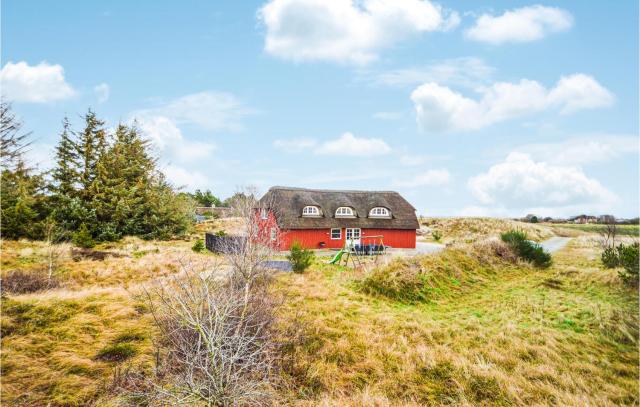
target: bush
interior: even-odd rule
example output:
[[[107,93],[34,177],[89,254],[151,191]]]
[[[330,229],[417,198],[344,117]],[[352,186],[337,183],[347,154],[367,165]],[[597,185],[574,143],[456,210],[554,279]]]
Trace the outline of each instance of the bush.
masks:
[[[313,252],[307,249],[303,249],[299,242],[294,242],[291,247],[290,251],[290,255],[287,256],[287,258],[292,265],[292,268],[295,273],[303,273],[311,264],[315,256]]]
[[[33,271],[15,270],[10,272],[2,279],[1,286],[3,292],[5,291],[18,294],[30,293],[52,288],[58,286],[58,281],[53,278],[49,279],[47,275],[44,271]]]
[[[204,243],[202,239],[197,239],[192,248],[193,251],[199,253],[203,252],[205,250],[205,246]]]
[[[516,253],[518,257],[531,262],[537,267],[546,268],[550,266],[552,262],[551,255],[545,251],[539,244],[528,240],[527,234],[523,231],[516,230],[512,230],[502,234],[501,236],[502,240],[510,246]]]
[[[259,406],[273,405],[274,386],[280,378],[276,375],[278,338],[275,323],[276,300],[272,298],[265,280],[253,280],[250,285],[233,273],[227,281],[220,278],[221,268],[209,269],[195,269],[187,265],[183,270],[183,274],[166,284],[157,284],[149,294],[149,307],[161,336],[159,342],[167,352],[159,352],[155,388],[159,390],[149,393],[150,402],[143,405],[168,405]]]
[[[619,265],[619,261],[617,252],[616,248],[612,247],[608,247],[604,249],[604,250],[601,256],[601,260],[605,268],[614,268]]]
[[[432,233],[432,236],[435,241],[440,241],[442,237],[442,233],[440,231],[436,230],[435,229]]]
[[[619,274],[623,281],[629,285],[638,287],[640,270],[640,256],[639,258],[640,245],[637,241],[634,244],[628,245],[621,244],[616,247],[606,247],[602,254],[601,258],[603,265],[607,268],[623,267]]]
[[[77,246],[83,248],[93,248],[96,244],[93,238],[86,225],[82,223],[78,230],[73,234],[72,239],[73,243]]]

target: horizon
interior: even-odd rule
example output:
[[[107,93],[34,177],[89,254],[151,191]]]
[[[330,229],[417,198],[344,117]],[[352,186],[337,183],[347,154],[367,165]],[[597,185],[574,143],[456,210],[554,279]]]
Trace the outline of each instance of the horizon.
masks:
[[[530,213],[543,217],[563,218],[584,214],[609,214],[626,219],[639,217],[638,8],[636,1],[614,3],[495,1],[487,8],[468,1],[408,1],[399,3],[332,1],[274,0],[223,4],[195,1],[186,6],[138,2],[51,3],[42,1],[5,1],[2,5],[1,91],[33,136],[29,159],[43,169],[50,168],[65,115],[78,130],[81,116],[90,108],[111,127],[136,120],[142,133],[151,140],[161,168],[171,182],[186,192],[209,189],[219,198],[230,197],[240,185],[254,185],[262,192],[275,185],[298,185],[310,189],[390,190],[400,192],[424,217],[522,217]]]

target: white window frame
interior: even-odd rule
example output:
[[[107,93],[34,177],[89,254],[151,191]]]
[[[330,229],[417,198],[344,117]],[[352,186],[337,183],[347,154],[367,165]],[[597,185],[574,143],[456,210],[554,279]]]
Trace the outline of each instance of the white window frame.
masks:
[[[352,207],[338,207],[335,212],[335,217],[355,217],[355,213]]]
[[[302,215],[304,217],[316,217],[320,216],[320,211],[318,207],[316,206],[306,206],[303,208]]]
[[[331,240],[341,240],[342,238],[342,229],[340,228],[331,228],[330,231],[330,236]],[[338,237],[334,237],[333,231],[338,231]]]
[[[263,220],[267,220],[268,218],[268,212],[266,208],[261,208],[260,213],[262,221]]]
[[[270,230],[270,239],[271,241],[275,241],[277,238],[277,229],[275,227],[271,227]]]
[[[347,242],[351,240],[357,240],[359,245],[359,243],[361,243],[362,236],[362,232],[361,228],[346,228],[345,231],[345,238]]]
[[[388,208],[382,207],[375,207],[371,209],[369,213],[369,217],[383,218],[387,218],[391,217],[391,214]]]

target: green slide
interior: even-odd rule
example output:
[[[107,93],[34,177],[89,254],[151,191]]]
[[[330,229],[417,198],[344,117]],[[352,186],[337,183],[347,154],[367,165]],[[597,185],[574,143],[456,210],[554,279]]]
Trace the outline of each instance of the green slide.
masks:
[[[347,253],[343,250],[339,250],[341,251],[338,251],[332,260],[327,263],[329,264],[334,264],[339,263],[344,253]]]

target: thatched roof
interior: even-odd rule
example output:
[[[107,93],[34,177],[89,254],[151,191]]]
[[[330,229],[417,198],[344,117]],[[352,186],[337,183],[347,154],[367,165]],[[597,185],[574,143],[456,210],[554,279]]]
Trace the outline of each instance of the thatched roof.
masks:
[[[259,207],[268,207],[275,212],[278,225],[281,229],[319,229],[345,227],[373,228],[386,229],[418,229],[419,226],[414,207],[407,202],[399,193],[392,191],[321,190],[286,187],[272,187],[259,201]],[[375,207],[386,207],[391,213],[391,218],[369,218],[369,211]],[[343,206],[350,207],[355,210],[356,218],[335,218],[336,209]],[[321,213],[319,217],[302,217],[303,207],[310,206],[319,206]]]

